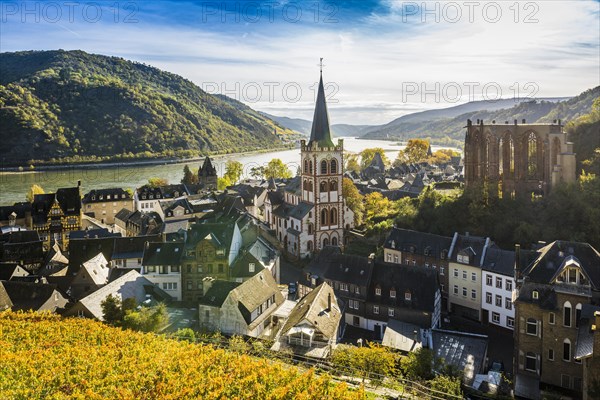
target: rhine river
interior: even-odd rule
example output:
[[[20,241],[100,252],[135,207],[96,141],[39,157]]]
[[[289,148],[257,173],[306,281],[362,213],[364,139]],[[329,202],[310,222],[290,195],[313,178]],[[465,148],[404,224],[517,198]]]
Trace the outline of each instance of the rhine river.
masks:
[[[9,205],[19,201],[25,201],[25,196],[32,184],[38,184],[47,192],[52,192],[59,188],[76,186],[78,181],[82,181],[82,195],[92,189],[119,187],[132,189],[143,185],[152,177],[166,178],[171,183],[179,183],[183,175],[183,167],[185,163],[175,163],[160,165],[133,165],[113,167],[101,167],[90,169],[82,169],[75,166],[60,170],[16,173],[0,173],[0,205]],[[229,160],[236,160],[244,164],[244,171],[243,178],[249,178],[251,167],[264,166],[273,158],[278,158],[288,165],[294,175],[298,167],[300,158],[300,148],[289,150],[282,150],[262,153],[232,154],[211,157],[220,177],[225,169],[225,163]],[[377,140],[363,140],[346,137],[344,141],[344,150],[350,153],[357,153],[367,148],[380,147],[384,149],[388,158],[392,161],[397,157],[398,151],[404,147],[397,142]],[[192,171],[196,172],[202,161],[187,162]],[[437,146],[431,146],[435,152]],[[338,139],[333,139],[336,144]]]

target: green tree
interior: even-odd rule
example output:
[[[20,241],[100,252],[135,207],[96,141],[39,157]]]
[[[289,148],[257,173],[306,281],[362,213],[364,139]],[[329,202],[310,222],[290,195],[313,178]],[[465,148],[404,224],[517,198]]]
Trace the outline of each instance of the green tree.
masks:
[[[40,186],[36,184],[33,184],[30,188],[26,196],[27,201],[31,203],[32,203],[36,194],[43,194],[45,193],[44,189]]]
[[[183,177],[181,181],[181,183],[186,184],[197,184],[198,182],[198,176],[192,172],[187,164],[186,164],[183,169],[184,176]]]
[[[218,178],[217,181],[217,189],[220,190],[224,190],[228,187],[232,185],[232,182],[231,182],[229,177],[227,176],[223,176],[222,178]]]
[[[405,148],[398,153],[398,156],[394,162],[394,165],[398,165],[404,163],[417,163],[421,162],[426,161],[428,157],[429,141],[422,139],[409,139],[407,144]]]
[[[342,191],[346,204],[354,213],[354,222],[356,226],[362,225],[364,213],[364,208],[363,197],[357,188],[354,184],[351,179],[344,177],[342,183]]]
[[[265,169],[264,174],[265,178],[268,179],[274,178],[277,179],[284,179],[291,178],[292,174],[288,167],[285,165],[281,159],[275,158],[270,161]]]
[[[173,334],[173,338],[174,337],[181,340],[185,340],[190,342],[194,342],[196,338],[195,331],[190,328],[180,328]]]
[[[226,164],[224,177],[227,177],[232,184],[236,184],[242,175],[243,171],[243,165],[241,162],[233,160],[229,160]]]
[[[401,359],[400,367],[402,372],[405,377],[411,380],[429,380],[434,378],[434,372],[439,365],[439,360],[437,363],[432,349],[421,348],[414,352],[411,352],[405,357]]]
[[[360,169],[363,170],[370,164],[374,157],[376,153],[379,153],[383,161],[386,168],[391,164],[383,149],[381,148],[367,148],[360,152]]]
[[[167,180],[163,178],[157,177],[153,177],[148,179],[148,184],[149,186],[154,188],[164,186],[169,184]]]
[[[265,168],[264,166],[260,166],[258,167],[252,167],[250,170],[250,176],[251,176],[256,179],[259,179],[264,178],[265,174]]]
[[[436,398],[441,398],[454,400],[462,397],[461,378],[444,375],[438,375],[428,382],[428,386],[433,390],[440,393],[435,393]]]
[[[345,171],[350,172],[354,172],[359,173],[361,169],[360,165],[358,161],[359,156],[356,154],[348,154],[344,156],[346,161]]]
[[[124,315],[121,300],[117,297],[110,294],[101,302],[101,307],[102,309],[104,322],[113,325],[118,325],[122,322]]]
[[[165,305],[163,303],[153,307],[147,307],[143,306],[138,310],[130,310],[126,312],[123,321],[123,327],[144,332],[157,332],[163,328],[168,322],[168,313]]]
[[[367,346],[358,347],[346,345],[339,345],[334,352],[331,361],[337,368],[347,370],[362,377],[363,381],[368,378],[377,381],[381,381],[383,377],[392,376],[395,372],[395,368],[397,360],[397,355],[387,348],[374,343],[367,343]]]

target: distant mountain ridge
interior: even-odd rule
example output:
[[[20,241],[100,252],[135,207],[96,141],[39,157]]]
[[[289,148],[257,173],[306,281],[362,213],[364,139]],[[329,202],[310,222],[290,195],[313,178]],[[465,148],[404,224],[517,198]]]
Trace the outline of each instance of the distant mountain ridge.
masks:
[[[63,160],[67,161],[164,157],[190,157],[213,153],[226,153],[282,147],[280,135],[293,133],[248,107],[235,106],[219,97],[207,93],[187,79],[147,65],[118,58],[91,54],[81,51],[30,51],[0,54],[0,158],[6,164],[20,164],[33,160]]]
[[[402,116],[386,124],[376,126],[339,124],[332,127],[339,127],[338,136],[354,136],[369,139],[395,139],[404,141],[413,138],[428,138],[433,143],[441,145],[463,146],[464,141],[464,129],[467,119],[475,120],[482,119],[487,122],[495,121],[499,124],[516,119],[520,122],[523,118],[530,123],[547,123],[557,119],[567,122],[589,112],[593,102],[600,94],[600,87],[587,90],[576,97],[565,97],[529,99],[503,99],[495,101],[475,101],[443,109],[428,110]],[[310,132],[311,122],[306,120],[262,114],[289,128],[305,134]]]
[[[298,118],[281,117],[262,112],[261,114],[270,119],[275,121],[281,125],[307,136],[309,137],[312,126],[312,121]],[[334,137],[357,137],[361,136],[369,129],[375,127],[371,125],[362,125],[340,124],[334,124],[330,126]]]

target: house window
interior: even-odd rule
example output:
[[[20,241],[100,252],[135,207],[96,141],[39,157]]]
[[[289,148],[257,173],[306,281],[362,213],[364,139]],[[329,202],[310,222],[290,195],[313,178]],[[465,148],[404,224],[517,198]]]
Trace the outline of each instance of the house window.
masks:
[[[500,323],[500,314],[495,312],[493,312],[492,315],[492,322],[498,324]]]
[[[462,288],[462,293],[463,297],[466,297],[467,295],[467,288],[465,287]]]
[[[411,293],[410,291],[406,291],[405,294],[405,300],[407,301],[411,301]]]
[[[477,280],[477,276],[475,272],[472,272],[471,275],[471,279],[472,281],[476,281]]]
[[[565,388],[570,388],[570,376],[565,374],[561,374],[561,386]]]
[[[536,364],[537,358],[536,354],[531,352],[527,352],[526,355],[525,370],[530,371],[536,372]]]
[[[554,350],[552,349],[548,349],[548,360],[550,361],[554,361]]]
[[[193,281],[189,280],[188,282],[187,280],[187,288],[188,290],[192,290],[193,288]]]
[[[507,327],[512,328],[514,327],[514,318],[512,317],[508,317],[507,315],[506,319],[506,323]]]
[[[349,307],[352,309],[358,310],[359,306],[359,302],[356,300],[351,300],[353,299],[349,300]]]
[[[458,273],[458,269],[455,268],[454,271],[454,277],[457,278],[458,278],[459,274]]]
[[[202,281],[198,281],[197,284],[197,289],[201,290],[202,288],[203,290],[203,286]]]
[[[152,272],[152,273],[156,271],[156,267],[154,266],[148,266],[148,272]]]
[[[394,317],[394,310],[393,308],[389,308],[388,311],[388,316],[390,317]]]
[[[396,293],[395,289],[391,289],[390,292],[390,298],[396,298]]]
[[[502,296],[498,295],[496,295],[495,298],[495,305],[498,307],[502,307]]]
[[[485,279],[485,284],[488,286],[492,286],[492,276],[490,274],[486,274]]]
[[[476,299],[477,295],[477,291],[476,289],[472,289],[471,292],[471,297],[472,299]]]
[[[551,312],[549,314],[549,324],[550,324],[554,325],[555,323],[555,313]]]
[[[360,325],[360,318],[358,316],[354,316],[353,319],[353,325],[358,326]]]
[[[373,306],[373,313],[378,315],[379,313],[379,306]]]
[[[458,295],[459,291],[458,289],[458,285],[454,285],[453,292],[456,295]]]
[[[490,292],[486,292],[486,303],[488,304],[492,304],[492,294]]]
[[[579,328],[579,321],[581,317],[581,310],[582,306],[581,304],[577,304],[576,307],[575,323],[575,327],[578,328]]]
[[[355,294],[360,294],[360,287],[357,285],[355,288]]]
[[[508,279],[505,282],[505,289],[508,291],[512,291],[512,281]]]
[[[249,272],[253,273],[254,271],[255,273],[255,263],[249,263],[248,269],[249,267]]]
[[[462,271],[462,276],[463,280],[466,280],[467,278],[467,271],[465,270]]]
[[[496,288],[500,288],[501,290],[502,286],[502,278],[500,277],[496,277]]]
[[[565,339],[563,342],[563,361],[565,361],[570,362],[571,358],[571,343],[569,339]]]
[[[566,327],[571,327],[571,305],[568,301],[564,303],[563,316],[563,325]]]
[[[340,290],[344,291],[348,291],[348,285],[345,283],[340,283]]]
[[[399,259],[398,255],[395,255],[394,258],[394,263],[399,263]]]
[[[532,299],[537,299],[539,298],[539,294],[537,290],[533,290],[535,291],[532,291]]]
[[[440,275],[445,275],[445,267],[441,266],[440,267]]]
[[[375,287],[375,295],[380,296],[381,294],[381,288],[377,287],[376,289]]]
[[[537,320],[536,320],[532,318],[528,318],[526,324],[526,333],[529,335],[537,336],[538,332],[537,330],[538,326]]]
[[[509,297],[505,298],[505,308],[509,310],[512,310],[512,301]]]

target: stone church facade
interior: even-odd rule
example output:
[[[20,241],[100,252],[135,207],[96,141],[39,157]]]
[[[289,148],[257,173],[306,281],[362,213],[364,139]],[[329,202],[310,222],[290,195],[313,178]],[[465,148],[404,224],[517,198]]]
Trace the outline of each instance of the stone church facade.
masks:
[[[335,144],[332,139],[322,77],[321,75],[310,138],[308,142],[301,140],[301,156],[300,175],[292,179],[285,187],[281,204],[276,205],[267,199],[266,206],[269,223],[286,250],[297,257],[305,258],[327,246],[338,246],[343,248],[345,241],[345,232],[354,226],[354,213],[346,206],[342,193],[343,165],[343,140],[339,139]]]
[[[567,135],[561,122],[549,124],[526,124],[524,119],[521,125],[515,119],[514,124],[486,124],[478,120],[476,125],[468,119],[464,153],[465,183],[467,187],[486,184],[491,194],[499,194],[503,196],[518,196],[545,195],[559,182],[572,182],[576,181],[575,170],[575,155],[573,151],[573,144],[567,141]]]

